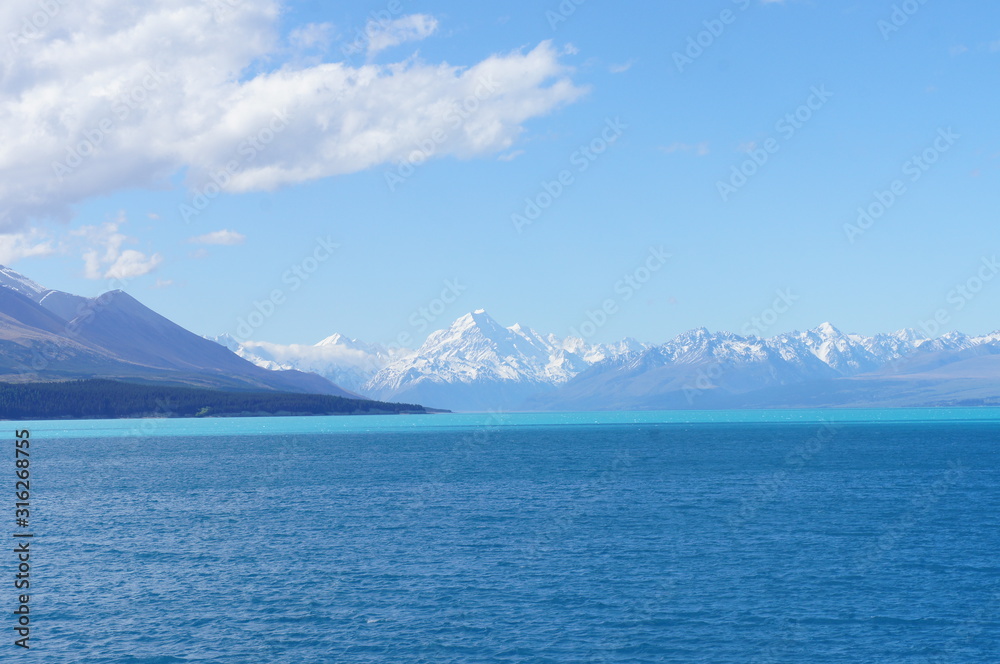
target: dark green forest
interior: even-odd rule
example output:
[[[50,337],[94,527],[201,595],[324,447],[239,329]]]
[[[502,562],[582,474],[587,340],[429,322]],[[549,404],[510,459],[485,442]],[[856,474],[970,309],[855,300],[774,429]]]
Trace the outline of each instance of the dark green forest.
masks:
[[[276,392],[246,392],[128,383],[102,379],[90,379],[75,381],[15,384],[0,384],[0,419],[111,419],[141,417],[194,417],[268,415],[333,415],[420,413],[432,412],[418,405],[398,404],[325,395]]]

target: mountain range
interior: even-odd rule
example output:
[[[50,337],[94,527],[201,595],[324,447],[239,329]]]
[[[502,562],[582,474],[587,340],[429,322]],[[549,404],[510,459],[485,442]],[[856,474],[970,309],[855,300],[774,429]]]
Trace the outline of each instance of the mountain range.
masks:
[[[358,393],[374,399],[408,400],[413,403],[448,403],[451,410],[521,409],[533,397],[554,391],[596,363],[645,349],[646,345],[632,339],[626,339],[616,344],[589,344],[578,338],[544,335],[520,325],[503,327],[483,310],[476,310],[457,319],[449,328],[432,333],[418,350],[392,349],[335,334],[313,346],[281,345],[258,342],[238,342],[228,335],[214,338],[245,359],[267,368],[312,370]]]
[[[455,410],[598,410],[722,408],[964,406],[1000,405],[1000,333],[972,337],[954,331],[933,340],[912,329],[871,336],[844,333],[828,322],[806,332],[794,332],[763,338],[695,328],[659,345],[628,339],[612,344],[591,344],[582,339],[541,334],[518,324],[505,328],[481,309],[459,317],[449,328],[432,333],[418,350],[390,349],[335,335],[314,346],[283,346],[258,342],[240,344],[230,338],[219,339],[244,358],[269,368],[314,370],[333,380],[348,378],[350,389],[374,399],[406,401]]]
[[[111,291],[93,299],[45,288],[11,269],[0,266],[0,382],[27,382],[92,378],[115,379],[183,386],[212,388],[270,390],[356,397],[317,374],[291,370],[272,371],[248,362],[215,343],[186,330],[151,310],[123,291]]]
[[[792,332],[764,338],[694,328],[660,345],[627,338],[612,344],[595,344],[579,338],[544,334],[520,325],[503,326],[481,309],[461,316],[447,328],[433,332],[418,349],[393,348],[334,334],[313,345],[284,345],[258,341],[240,341],[226,334],[210,340],[183,329],[119,290],[92,299],[45,288],[8,268],[0,267],[0,383],[93,378],[237,390],[269,390],[332,395],[411,403],[454,410],[590,410],[819,407],[1000,406],[1000,332],[975,337],[953,332],[932,339],[912,329],[871,336],[843,333],[828,322],[805,332]]]

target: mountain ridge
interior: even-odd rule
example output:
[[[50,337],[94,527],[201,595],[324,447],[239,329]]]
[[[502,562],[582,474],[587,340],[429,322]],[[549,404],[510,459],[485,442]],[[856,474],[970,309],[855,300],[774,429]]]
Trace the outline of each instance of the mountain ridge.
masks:
[[[611,344],[594,344],[582,338],[541,333],[519,323],[504,327],[481,308],[459,316],[451,325],[431,333],[417,349],[392,348],[333,333],[313,345],[286,345],[237,340],[229,336],[202,338],[169,321],[123,291],[111,291],[93,299],[48,289],[9,268],[0,266],[0,380],[8,382],[94,378],[121,379],[232,389],[269,389],[417,403],[449,410],[571,410],[841,406],[1000,403],[1000,331],[976,337],[953,331],[932,339],[911,328],[872,335],[845,333],[828,321],[805,331],[783,332],[766,338],[696,327],[658,345],[627,338]]]
[[[300,393],[312,393],[351,398],[358,397],[319,376],[294,370],[269,371],[244,360],[216,344],[186,330],[153,311],[123,291],[110,291],[93,299],[45,288],[5,266],[0,266],[0,381],[9,383],[101,378],[213,388],[271,390]]]
[[[659,345],[627,339],[615,344],[590,344],[582,339],[543,334],[518,323],[505,328],[481,308],[458,317],[449,327],[431,333],[418,349],[398,351],[395,358],[385,358],[357,390],[373,398],[415,401],[453,410],[580,410],[674,408],[761,407],[797,407],[816,402],[824,390],[837,397],[823,402],[833,406],[863,403],[863,399],[847,399],[852,385],[871,400],[876,381],[895,381],[893,385],[913,383],[909,375],[927,375],[927,380],[964,393],[988,394],[991,388],[973,383],[1000,377],[989,358],[1000,351],[1000,332],[975,337],[953,332],[933,340],[913,329],[870,335],[845,333],[828,321],[805,331],[796,330],[763,337],[694,327]],[[796,400],[794,391],[782,388],[806,384],[818,393]],[[947,394],[930,399],[912,397],[911,404],[948,401]],[[325,343],[334,346],[347,337],[332,335]],[[283,366],[297,366],[291,353]],[[942,366],[955,365],[951,376]],[[763,397],[772,394],[774,403]]]

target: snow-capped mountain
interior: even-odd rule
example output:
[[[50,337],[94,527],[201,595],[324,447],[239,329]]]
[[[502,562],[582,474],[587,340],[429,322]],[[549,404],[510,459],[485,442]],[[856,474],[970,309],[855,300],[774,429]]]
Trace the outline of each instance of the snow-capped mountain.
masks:
[[[710,333],[704,328],[687,332],[664,344],[598,364],[571,381],[554,394],[535,397],[529,403],[530,407],[545,409],[760,407],[791,405],[841,405],[876,400],[904,399],[898,384],[888,385],[885,380],[916,380],[917,376],[930,382],[945,378],[943,367],[959,362],[963,371],[949,373],[947,379],[964,378],[979,380],[990,375],[1000,379],[1000,333],[974,337],[952,332],[932,341],[910,330],[872,336],[845,334],[827,322],[811,330],[778,335],[770,338],[744,337],[724,332]],[[926,389],[913,399],[929,399],[935,391]],[[864,397],[851,393],[850,387],[864,387]],[[997,365],[987,367],[996,355]],[[956,388],[951,383],[945,391]]]
[[[441,407],[458,410],[510,409],[518,407],[530,396],[552,390],[565,383],[596,362],[645,347],[634,340],[627,340],[613,346],[594,346],[576,338],[561,339],[553,335],[543,335],[519,324],[505,328],[481,309],[458,318],[448,329],[432,333],[419,349],[388,364],[361,388],[363,393],[376,398],[413,399],[430,404],[447,404]]]
[[[222,344],[241,357],[263,368],[274,370],[296,370],[315,373],[352,392],[360,393],[362,386],[389,363],[412,352],[406,349],[390,349],[378,344],[369,344],[337,334],[328,337],[313,345],[303,345],[297,344],[285,345],[266,342],[248,341],[241,342],[227,334],[212,338],[218,343]]]
[[[0,382],[19,382],[103,378],[230,389],[271,390],[353,396],[344,390],[316,375],[294,371],[267,371],[241,359],[218,345],[188,331],[156,313],[123,291],[110,291],[96,298],[88,298],[45,288],[11,269],[0,266]]]
[[[845,334],[828,322],[811,330],[778,335],[764,341],[773,347],[782,347],[800,354],[804,348],[839,375],[848,376],[875,370],[890,362],[908,354],[927,339],[912,330],[904,330],[890,334],[881,334],[871,337],[855,334]]]
[[[591,344],[582,339],[539,333],[518,323],[506,328],[481,309],[462,316],[446,329],[432,333],[417,350],[388,348],[335,334],[313,345],[282,345],[263,342],[240,342],[224,334],[211,342],[186,331],[119,290],[92,299],[45,288],[15,271],[0,265],[0,380],[42,380],[105,377],[242,389],[260,389],[364,396],[458,410],[717,408],[767,408],[797,406],[959,406],[1000,405],[1000,332],[975,337],[953,331],[931,340],[913,329],[871,336],[846,334],[827,322],[809,330],[761,338],[695,328],[657,346],[629,339],[613,344]]]
[[[945,398],[930,388],[914,393],[899,385],[898,380],[951,380],[964,376],[981,382],[995,371],[1000,380],[1000,333],[976,337],[953,332],[932,340],[911,329],[871,336],[845,333],[826,322],[813,329],[762,338],[696,328],[656,347],[630,339],[613,344],[590,344],[581,339],[539,333],[518,323],[506,328],[481,309],[460,317],[448,328],[432,333],[418,350],[392,350],[335,335],[313,346],[282,346],[260,342],[237,343],[231,339],[218,339],[239,355],[265,368],[313,371],[360,394],[382,400],[403,401],[456,410],[561,410],[735,407],[853,403],[852,399],[876,401],[910,394],[907,404]],[[965,396],[986,394],[977,385],[947,384]],[[865,396],[853,395],[858,388]]]
[[[254,341],[241,342],[226,334],[212,338],[241,357],[261,367],[276,370],[294,369],[316,373],[349,390],[373,398],[411,399],[449,409],[474,410],[517,408],[528,396],[551,390],[565,383],[597,362],[645,349],[646,345],[630,338],[614,344],[589,344],[580,338],[545,335],[518,324],[505,328],[481,309],[458,318],[448,329],[433,332],[418,350],[390,348],[335,334],[314,345],[284,345]]]
[[[720,392],[744,392],[768,385],[793,383],[835,377],[839,373],[819,356],[833,357],[839,338],[824,338],[824,329],[801,335],[797,333],[771,339],[743,337],[727,332],[711,333],[703,327],[680,334],[667,343],[605,360],[577,377],[554,394],[533,398],[528,405],[538,409],[679,408],[693,408]]]
[[[65,320],[71,320],[87,308],[88,298],[43,287],[27,277],[5,266],[0,266],[0,285],[11,289],[30,299]]]
[[[37,302],[49,291],[32,280],[21,274],[5,266],[0,266],[0,285],[5,286]]]

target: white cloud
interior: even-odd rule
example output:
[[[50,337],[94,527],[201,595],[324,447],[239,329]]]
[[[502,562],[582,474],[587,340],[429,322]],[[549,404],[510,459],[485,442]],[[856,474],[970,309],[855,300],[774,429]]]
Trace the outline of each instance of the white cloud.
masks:
[[[375,22],[370,23],[367,29],[368,39],[367,53],[370,57],[384,50],[403,43],[423,40],[435,32],[438,26],[437,20],[426,14],[413,14],[382,24]]]
[[[107,270],[104,275],[105,278],[130,279],[147,274],[155,269],[162,262],[162,257],[158,254],[148,256],[136,250],[128,249],[122,252],[111,266]]]
[[[629,70],[636,62],[635,58],[630,59],[624,63],[610,66],[609,71],[614,74],[623,73]]]
[[[0,6],[0,34],[9,36],[0,47],[0,207],[0,232],[18,232],[35,218],[71,219],[74,204],[125,188],[164,187],[177,172],[187,172],[187,186],[199,192],[207,185],[229,192],[266,190],[402,161],[435,132],[444,131],[448,140],[436,147],[433,157],[491,155],[507,150],[523,130],[523,123],[577,99],[586,91],[573,83],[559,52],[547,41],[529,50],[494,55],[467,67],[410,60],[388,65],[329,63],[308,66],[274,63],[283,43],[278,32],[280,8],[278,0],[244,0],[238,3],[210,3],[203,0],[152,0],[139,4],[116,0],[94,3],[64,3],[44,25],[24,30],[24,20],[39,11],[37,0],[9,0]],[[405,17],[410,24],[377,36],[376,47],[432,31],[433,19]],[[455,122],[455,110],[471,100],[477,109]],[[304,42],[316,37],[303,33],[295,37]]]
[[[124,248],[124,244],[135,244],[137,240],[120,232],[120,226],[126,222],[123,215],[113,222],[107,222],[99,226],[84,226],[69,233],[71,237],[80,238],[81,254],[84,261],[84,276],[89,279],[130,279],[150,273],[163,261],[159,252],[150,256],[137,250]]]
[[[227,229],[216,231],[187,239],[187,242],[195,244],[226,245],[230,246],[235,245],[243,244],[246,238],[246,236],[238,232]]]
[[[33,229],[25,233],[0,234],[0,264],[9,265],[23,258],[47,256],[55,253],[56,249],[51,238],[37,229]]]
[[[294,48],[301,50],[307,50],[315,48],[324,48],[328,46],[330,42],[333,26],[328,23],[311,23],[302,27],[292,30],[289,36],[289,41]]]
[[[525,150],[519,149],[502,154],[498,156],[498,160],[506,162],[512,161],[518,157],[525,153]]]

